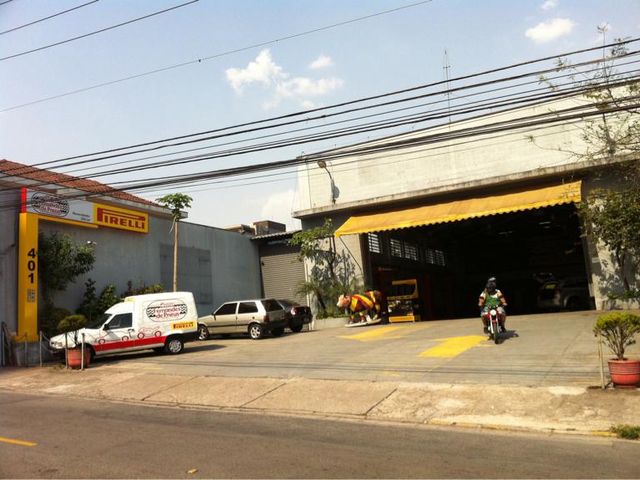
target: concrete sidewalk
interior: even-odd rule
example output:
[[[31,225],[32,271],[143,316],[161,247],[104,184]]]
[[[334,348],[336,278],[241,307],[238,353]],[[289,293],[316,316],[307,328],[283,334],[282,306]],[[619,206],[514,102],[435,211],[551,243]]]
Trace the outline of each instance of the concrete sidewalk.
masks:
[[[459,426],[528,431],[606,435],[612,424],[640,424],[640,391],[567,387],[530,387],[503,385],[478,385],[307,379],[303,378],[247,378],[173,375],[135,372],[106,365],[81,371],[66,370],[59,366],[39,368],[0,370],[0,389],[28,393],[58,395],[151,405],[311,416],[318,416],[444,426]]]

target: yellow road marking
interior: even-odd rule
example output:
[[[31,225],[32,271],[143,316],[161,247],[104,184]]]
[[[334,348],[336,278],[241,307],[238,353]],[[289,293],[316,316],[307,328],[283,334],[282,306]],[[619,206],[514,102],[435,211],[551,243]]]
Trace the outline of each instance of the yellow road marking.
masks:
[[[338,336],[341,338],[366,342],[401,338],[413,332],[427,328],[427,326],[403,325],[399,325],[397,326],[391,326],[379,327],[372,329],[367,329],[361,333],[345,336]],[[394,332],[396,332],[392,335],[388,335]],[[361,327],[364,329],[367,327]]]
[[[14,439],[12,439],[4,437],[0,437],[0,442],[8,443],[13,444],[24,446],[32,447],[37,445],[37,443],[26,441]]]
[[[469,349],[474,347],[485,341],[487,337],[485,336],[472,335],[470,336],[454,337],[441,339],[437,339],[437,341],[442,342],[438,345],[422,352],[419,356],[422,357],[450,358],[457,356]]]
[[[398,337],[392,337],[386,336],[392,332],[398,330],[402,328],[401,326],[387,326],[385,327],[381,327],[364,331],[364,332],[352,335],[346,336],[340,336],[340,338],[350,339],[365,342],[391,338],[400,338]]]

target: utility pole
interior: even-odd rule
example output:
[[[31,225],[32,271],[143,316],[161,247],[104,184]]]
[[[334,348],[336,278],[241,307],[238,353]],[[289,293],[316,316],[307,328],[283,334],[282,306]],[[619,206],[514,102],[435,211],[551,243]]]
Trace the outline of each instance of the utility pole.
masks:
[[[451,67],[449,63],[448,54],[447,50],[445,48],[444,53],[443,64],[443,68],[445,79],[445,84],[447,92],[446,91],[447,99],[447,107],[449,115],[448,118],[448,123],[451,123],[451,118],[450,114],[451,106],[450,100],[449,81],[449,71]]]

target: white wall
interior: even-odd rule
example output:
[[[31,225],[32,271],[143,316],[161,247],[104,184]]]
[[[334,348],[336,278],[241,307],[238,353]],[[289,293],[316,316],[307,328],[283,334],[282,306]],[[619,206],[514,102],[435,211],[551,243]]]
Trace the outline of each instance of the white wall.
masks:
[[[303,226],[308,229],[318,218],[333,217],[335,227],[340,226],[354,208],[369,208],[402,200],[425,201],[420,199],[437,193],[463,191],[472,187],[481,187],[510,180],[534,179],[546,176],[571,178],[573,173],[579,170],[588,178],[583,184],[583,197],[594,187],[589,175],[590,165],[576,153],[585,152],[586,146],[581,137],[582,131],[578,123],[565,123],[543,127],[530,128],[393,150],[365,156],[356,154],[325,162],[340,193],[333,204],[329,176],[325,170],[318,167],[315,159],[310,158],[308,163],[298,169],[299,203],[294,215],[303,219]],[[345,152],[367,145],[375,145],[407,139],[426,138],[434,135],[536,115],[584,105],[584,99],[574,98],[456,123],[325,152],[317,155]],[[604,246],[588,239],[586,261],[593,280],[592,291],[598,309],[605,305],[607,291],[620,289],[610,281],[617,275],[610,254]],[[354,242],[354,251],[360,251],[359,243]],[[611,177],[606,183],[614,184],[616,179]]]
[[[463,189],[473,182],[526,173],[531,176],[538,176],[541,170],[577,165],[580,161],[568,153],[558,151],[558,147],[571,151],[581,151],[584,147],[579,130],[575,125],[561,124],[533,131],[529,129],[449,141],[407,148],[364,156],[360,154],[326,162],[340,193],[335,202],[335,208],[355,202],[370,201],[374,199],[387,199],[405,198],[428,193],[432,190],[446,188]],[[419,138],[527,116],[545,113],[551,109],[563,109],[583,104],[578,100],[573,99],[494,115],[481,119],[465,121],[445,126],[323,153],[342,152],[365,145],[374,145],[411,138]],[[309,210],[332,207],[329,175],[312,160],[298,169],[299,203],[296,214],[306,214]],[[534,144],[529,139],[529,135],[535,135]]]

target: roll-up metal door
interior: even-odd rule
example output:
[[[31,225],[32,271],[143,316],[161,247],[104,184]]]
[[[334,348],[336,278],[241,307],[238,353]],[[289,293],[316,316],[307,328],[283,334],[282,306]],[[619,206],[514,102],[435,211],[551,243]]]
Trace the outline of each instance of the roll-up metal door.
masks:
[[[287,245],[279,244],[273,245],[263,245],[260,250],[262,279],[265,297],[281,299],[287,299],[295,301],[303,305],[307,304],[306,296],[295,294],[301,283],[305,281],[304,265],[298,258],[298,249]]]

